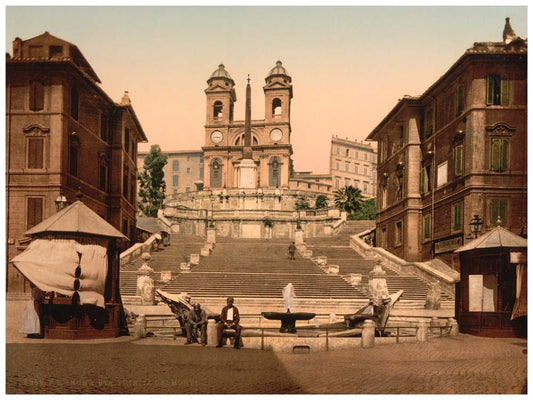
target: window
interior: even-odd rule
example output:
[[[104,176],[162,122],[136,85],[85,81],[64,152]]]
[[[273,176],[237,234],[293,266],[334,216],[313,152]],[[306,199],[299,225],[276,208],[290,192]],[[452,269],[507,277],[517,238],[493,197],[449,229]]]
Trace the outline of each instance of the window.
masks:
[[[366,175],[364,176],[368,175],[368,171],[366,165],[363,170],[363,175]]]
[[[509,105],[509,86],[508,77],[504,76],[496,75],[487,75],[487,105]]]
[[[129,128],[126,127],[124,133],[124,148],[127,153],[129,153],[130,145],[130,132]]]
[[[350,164],[349,162],[345,162],[345,171],[348,172],[349,172],[349,168]]]
[[[172,176],[173,180],[173,186],[179,186],[179,175],[174,175]]]
[[[27,169],[44,169],[44,138],[40,137],[32,137],[28,138]]]
[[[72,87],[71,89],[70,104],[70,114],[73,119],[78,120],[79,115],[78,114],[79,102],[79,98],[78,91],[76,87]]]
[[[464,110],[464,86],[460,84],[457,88],[456,93],[456,116],[458,116],[462,114]]]
[[[340,188],[340,178],[336,177],[335,180],[335,188],[338,189]]]
[[[216,118],[221,118],[223,115],[222,110],[223,112],[223,105],[221,101],[215,101],[213,108],[213,116],[216,120]]]
[[[463,145],[458,145],[453,148],[454,159],[454,178],[463,174]]]
[[[453,205],[453,217],[452,230],[461,230],[463,227],[463,206],[462,202],[457,204]]]
[[[99,189],[102,191],[107,192],[107,181],[108,171],[107,164],[106,164],[102,162],[99,166]]]
[[[41,222],[43,218],[43,198],[38,198],[28,197],[27,202],[26,229],[29,229]]]
[[[43,56],[43,47],[39,45],[30,45],[29,48],[29,54],[30,58],[42,58]]]
[[[431,215],[425,215],[423,219],[423,238],[425,239],[429,239],[431,236]]]
[[[179,171],[179,160],[173,160],[172,165],[172,171],[177,171],[175,172]]]
[[[368,154],[366,153],[364,153],[364,160],[367,161],[368,159]]]
[[[190,167],[187,167],[186,171],[188,175],[189,173],[190,175],[191,170]]]
[[[221,170],[222,166],[219,159],[214,159],[211,164],[210,186],[213,187],[220,187],[221,185]]]
[[[350,179],[346,178],[344,178],[345,183],[344,181],[345,186],[350,186]]]
[[[381,247],[386,248],[387,246],[387,231],[386,227],[382,227],[381,232],[381,237],[380,239]]]
[[[272,104],[272,115],[281,115],[282,113],[282,103],[280,99],[278,98],[274,98]]]
[[[122,233],[126,236],[128,236],[129,231],[128,220],[124,218],[122,220]]]
[[[381,207],[382,209],[386,208],[388,199],[387,196],[387,187],[385,186],[383,186],[381,190],[381,195],[382,195],[381,199],[382,207]]]
[[[346,153],[345,156],[348,157],[349,157],[349,149],[346,149]]]
[[[402,227],[402,223],[401,221],[397,221],[395,225],[395,246],[398,246],[402,244],[402,238],[403,234]]]
[[[280,160],[276,157],[272,157],[270,160],[269,165],[269,186],[273,187],[277,187],[276,188],[280,186],[281,166]]]
[[[123,177],[122,188],[122,192],[125,199],[128,199],[129,189],[129,170],[127,166],[124,166]]]
[[[420,191],[422,194],[432,190],[432,166],[430,163],[429,165],[423,166],[421,170],[420,177]]]
[[[497,226],[498,222],[498,218],[500,218],[502,226],[507,226],[507,216],[508,202],[509,201],[505,200],[494,199],[490,201],[489,211],[490,209],[490,226]]]
[[[50,58],[57,57],[61,57],[63,54],[63,47],[61,46],[50,46],[49,48],[49,52]]]
[[[358,155],[359,155],[357,151],[355,153],[355,158],[358,159],[359,158]]]
[[[372,169],[372,178],[375,179],[376,179],[376,169],[374,166]]]
[[[437,169],[437,187],[441,187],[447,183],[448,171],[448,162],[446,161],[438,166]]]
[[[433,109],[430,109],[426,111],[426,136],[431,136],[433,133],[434,126],[432,125],[434,124],[433,119]]]
[[[107,142],[108,140],[108,127],[109,121],[108,117],[103,114],[101,114],[100,119],[100,136],[102,140]]]
[[[368,193],[368,182],[363,182],[363,193],[366,193],[364,194]]]
[[[358,170],[359,164],[355,164],[354,167],[354,172],[355,174],[359,174]]]
[[[339,170],[340,170],[340,164],[337,160],[335,164],[336,168],[334,169]]]
[[[188,192],[186,193],[190,192],[190,187],[186,187],[185,190],[185,192]]]
[[[508,139],[498,138],[493,138],[491,141],[491,170],[498,172],[502,172],[508,170],[508,146]]]
[[[354,180],[354,186],[357,190],[359,188],[360,182],[359,180]]]
[[[130,177],[130,202],[131,204],[135,204],[135,202],[137,186],[136,178],[134,174],[133,173]]]
[[[76,137],[71,137],[69,141],[69,173],[74,176],[77,176],[78,166],[79,141],[80,140]]]
[[[336,150],[336,154],[339,155],[340,153],[340,149],[337,145]]]
[[[30,102],[29,106],[30,110],[34,111],[38,111],[43,110],[44,106],[44,85],[41,81],[34,80],[30,82],[30,94],[29,98]]]

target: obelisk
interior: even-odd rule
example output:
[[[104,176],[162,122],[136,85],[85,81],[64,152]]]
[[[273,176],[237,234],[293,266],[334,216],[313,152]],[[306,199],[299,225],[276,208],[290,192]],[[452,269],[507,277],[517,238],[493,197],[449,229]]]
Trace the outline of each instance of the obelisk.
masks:
[[[251,126],[251,92],[250,79],[248,75],[248,81],[246,89],[246,99],[245,122],[244,144],[242,154],[242,158],[238,166],[239,188],[256,188],[257,179],[256,178],[257,167],[253,159],[253,155],[251,145],[252,141]]]

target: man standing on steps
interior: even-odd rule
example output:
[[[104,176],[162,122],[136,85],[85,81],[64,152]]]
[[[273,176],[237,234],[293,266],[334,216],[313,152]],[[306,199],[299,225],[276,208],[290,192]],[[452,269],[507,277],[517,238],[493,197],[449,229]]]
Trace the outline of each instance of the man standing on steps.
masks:
[[[224,329],[235,329],[235,334],[234,349],[240,349],[240,345],[241,327],[239,323],[240,318],[238,308],[233,306],[234,301],[233,297],[227,297],[227,304],[222,310],[220,316],[220,321],[217,326],[217,337],[218,343],[216,347],[221,347],[223,346],[222,342]]]
[[[291,242],[291,243],[288,248],[289,259],[292,260],[296,259],[295,258],[295,253],[296,249],[295,242]]]
[[[186,328],[187,340],[186,344],[190,344],[194,342],[198,342],[198,333],[197,329],[200,328],[200,337],[202,346],[205,346],[207,343],[207,316],[205,310],[201,309],[201,305],[197,302],[194,306],[194,308],[189,311],[189,315],[186,324]]]

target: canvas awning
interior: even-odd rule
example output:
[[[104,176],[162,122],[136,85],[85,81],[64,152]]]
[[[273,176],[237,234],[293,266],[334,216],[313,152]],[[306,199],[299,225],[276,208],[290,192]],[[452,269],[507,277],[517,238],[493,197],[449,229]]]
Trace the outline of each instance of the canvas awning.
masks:
[[[53,215],[35,226],[24,233],[29,236],[48,232],[65,233],[79,233],[98,236],[120,238],[128,239],[123,234],[94,212],[82,202],[78,200],[58,213]]]

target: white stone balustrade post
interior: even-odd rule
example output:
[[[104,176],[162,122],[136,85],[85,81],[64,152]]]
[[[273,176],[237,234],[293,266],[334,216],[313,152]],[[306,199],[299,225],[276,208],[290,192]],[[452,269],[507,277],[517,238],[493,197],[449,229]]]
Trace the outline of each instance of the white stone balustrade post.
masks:
[[[374,347],[375,343],[375,329],[376,327],[374,321],[368,319],[364,321],[362,330],[361,343],[361,347],[364,348],[370,348]]]
[[[417,341],[422,342],[424,342],[428,340],[428,324],[427,322],[422,320],[421,322],[420,320],[417,326],[416,337]]]
[[[134,326],[134,336],[138,338],[142,338],[146,337],[146,319],[145,315],[139,315],[135,321]]]

